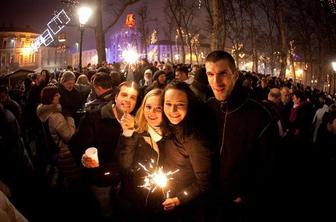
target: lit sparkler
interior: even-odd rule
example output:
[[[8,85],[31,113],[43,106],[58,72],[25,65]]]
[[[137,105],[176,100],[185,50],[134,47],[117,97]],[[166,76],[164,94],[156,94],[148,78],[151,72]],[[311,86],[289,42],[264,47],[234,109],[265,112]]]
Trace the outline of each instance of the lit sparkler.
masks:
[[[140,56],[135,49],[129,46],[130,47],[128,47],[122,51],[122,57],[126,63],[133,64],[135,64],[138,60]]]
[[[167,187],[168,181],[174,179],[172,176],[173,175],[179,171],[179,169],[178,169],[174,171],[170,171],[166,173],[164,172],[162,167],[159,167],[158,170],[152,171],[147,169],[143,164],[139,163],[138,163],[141,167],[147,174],[144,179],[144,183],[143,184],[139,186],[148,190],[151,192],[154,192],[157,188],[161,189],[164,195],[166,198],[165,189]],[[167,199],[168,197],[170,191],[168,191],[167,194]]]

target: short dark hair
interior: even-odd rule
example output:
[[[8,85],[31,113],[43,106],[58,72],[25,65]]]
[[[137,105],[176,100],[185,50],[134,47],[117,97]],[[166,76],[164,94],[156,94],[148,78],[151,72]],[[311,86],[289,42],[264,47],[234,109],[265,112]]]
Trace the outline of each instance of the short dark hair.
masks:
[[[137,83],[133,81],[125,81],[123,82],[117,87],[115,95],[118,96],[118,95],[120,91],[121,87],[125,86],[128,87],[133,87],[139,94],[139,87]]]
[[[53,85],[49,85],[49,86],[44,87],[42,91],[41,92],[41,103],[45,105],[48,105],[52,103],[54,97],[58,92],[59,94],[59,91],[57,87],[58,86]]]
[[[180,66],[176,68],[175,72],[180,71],[178,72],[186,73],[188,76],[188,72],[189,72],[187,67],[185,66]]]
[[[103,88],[104,89],[108,89],[112,88],[112,80],[109,74],[108,74],[104,72],[98,72],[98,74],[97,72],[93,81],[93,85],[95,86],[99,86]]]
[[[294,95],[295,95],[298,99],[299,97],[302,102],[305,98],[304,93],[302,91],[298,90],[295,91],[291,94]]]
[[[234,58],[228,52],[221,50],[217,50],[208,54],[206,58],[205,62],[212,62],[214,63],[220,60],[224,60],[228,61],[230,67],[233,71],[236,70],[236,66]]]

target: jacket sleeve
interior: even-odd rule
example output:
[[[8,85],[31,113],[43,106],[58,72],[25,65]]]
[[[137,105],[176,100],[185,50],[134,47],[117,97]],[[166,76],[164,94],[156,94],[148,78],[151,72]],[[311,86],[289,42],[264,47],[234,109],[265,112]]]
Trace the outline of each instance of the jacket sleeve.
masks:
[[[186,146],[194,173],[196,178],[196,182],[185,188],[180,191],[177,195],[182,205],[208,192],[210,188],[211,184],[211,178],[212,178],[211,174],[214,161],[214,152],[210,148],[211,145],[208,141],[195,138],[191,139]]]
[[[138,143],[138,137],[139,137],[137,133],[132,133],[134,134],[130,137],[126,137],[122,135],[119,138],[118,146],[117,150],[119,151],[118,155],[120,166],[123,171],[125,170],[127,171],[131,168],[134,161],[134,157],[136,149],[136,147]]]
[[[69,143],[71,152],[72,152],[76,160],[76,161],[80,162],[82,156],[87,148],[94,145],[94,126],[91,120],[90,119],[90,115],[85,115],[81,120],[81,121],[77,130],[71,139]]]
[[[50,117],[49,122],[50,127],[53,127],[63,142],[68,143],[75,131],[75,127],[74,120],[72,117],[66,117],[66,118],[60,113],[56,113],[56,114]]]
[[[273,188],[274,188],[276,163],[276,158],[275,158],[279,141],[276,123],[273,119],[267,124],[256,139],[254,148],[249,157],[251,163],[250,166],[251,168],[247,177],[248,181],[244,181],[243,184],[244,188],[242,194],[243,201],[252,202],[256,204],[269,204],[274,198]]]

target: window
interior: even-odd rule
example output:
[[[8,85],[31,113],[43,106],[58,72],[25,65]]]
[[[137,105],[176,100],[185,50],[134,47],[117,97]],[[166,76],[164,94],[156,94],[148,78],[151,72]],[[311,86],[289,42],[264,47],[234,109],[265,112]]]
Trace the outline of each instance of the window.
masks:
[[[4,50],[7,46],[7,40],[3,40],[3,44],[2,47]]]

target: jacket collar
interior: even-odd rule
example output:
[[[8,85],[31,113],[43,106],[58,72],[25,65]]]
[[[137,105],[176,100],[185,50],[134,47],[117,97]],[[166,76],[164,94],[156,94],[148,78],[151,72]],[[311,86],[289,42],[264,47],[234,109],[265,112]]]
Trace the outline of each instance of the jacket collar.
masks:
[[[101,108],[101,113],[102,119],[116,119],[116,118],[112,110],[112,108],[114,104],[114,102],[112,101],[110,101]]]
[[[37,106],[37,115],[41,122],[46,122],[50,116],[50,115],[54,113],[58,113],[62,111],[62,108],[60,104],[51,104],[47,105],[41,104]]]
[[[245,103],[248,99],[248,93],[246,89],[242,86],[242,84],[241,80],[237,80],[233,89],[231,93],[228,98],[224,101],[220,101],[216,100],[217,104],[218,104],[221,111],[231,113],[236,111],[240,109]]]

